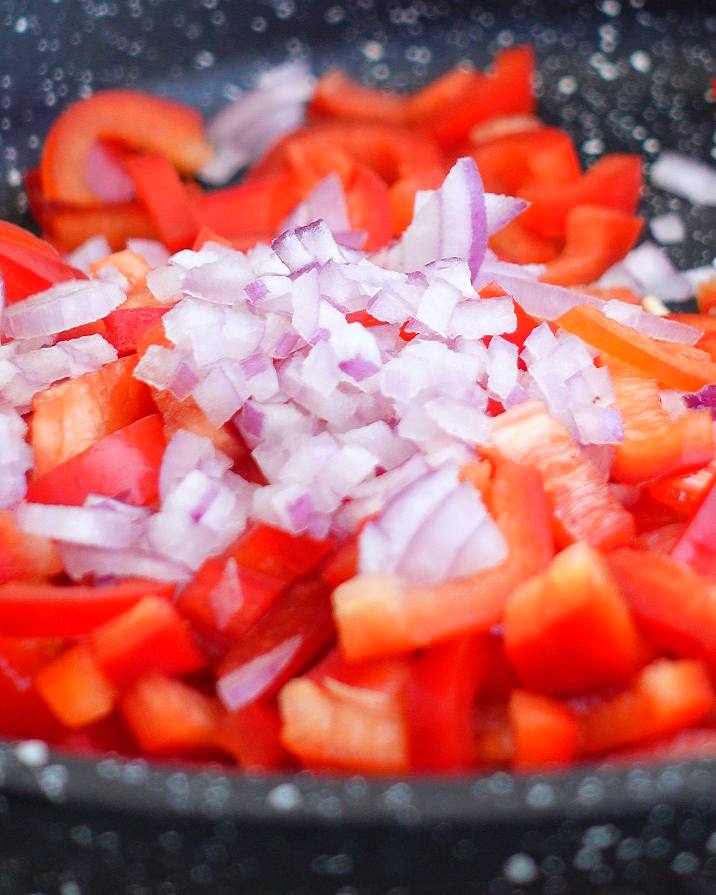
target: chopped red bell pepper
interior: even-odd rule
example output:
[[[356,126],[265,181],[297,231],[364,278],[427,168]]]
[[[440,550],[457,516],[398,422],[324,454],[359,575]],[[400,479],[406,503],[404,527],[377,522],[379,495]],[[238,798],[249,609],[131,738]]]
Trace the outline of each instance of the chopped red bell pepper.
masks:
[[[391,228],[393,236],[400,236],[411,222],[413,218],[415,198],[418,191],[438,189],[444,179],[446,171],[443,167],[436,167],[415,175],[397,180],[389,187],[389,197]]]
[[[87,158],[94,144],[100,140],[115,140],[130,147],[164,155],[181,173],[195,173],[212,156],[212,149],[204,140],[203,126],[200,114],[190,107],[141,92],[117,89],[97,92],[92,97],[72,104],[55,120],[44,142],[41,169],[43,194],[51,201],[86,206],[96,205],[98,200],[86,181]]]
[[[86,274],[62,260],[54,248],[36,237],[29,239],[15,235],[15,230],[25,233],[22,229],[6,222],[0,222],[0,268],[5,290],[5,300],[9,305],[36,293],[46,290],[57,283],[73,279],[86,279]]]
[[[30,438],[35,460],[32,476],[37,479],[86,450],[107,436],[156,412],[149,388],[133,376],[136,358],[124,358],[67,381],[56,384],[36,394],[33,400],[33,413],[30,423]]]
[[[108,716],[114,708],[115,691],[98,666],[87,644],[78,644],[41,669],[35,678],[35,687],[50,709],[65,726],[70,728],[83,727]]]
[[[329,555],[333,548],[331,542],[314,539],[306,535],[294,535],[271,526],[258,524],[253,526],[242,535],[232,550],[232,555],[240,568],[262,574],[289,584],[315,570]]]
[[[682,533],[671,551],[671,556],[675,559],[688,565],[698,573],[705,576],[714,576],[716,572],[716,490],[712,486],[707,495]]]
[[[89,494],[109,496],[137,506],[148,505],[156,500],[158,493],[159,470],[165,446],[161,416],[153,413],[100,439],[85,450],[31,482],[28,488],[27,499],[32,502],[81,506]]]
[[[122,250],[129,238],[157,238],[158,234],[154,225],[143,206],[137,201],[113,205],[105,205],[94,207],[78,207],[66,205],[47,204],[35,216],[39,218],[44,235],[64,251],[71,251],[99,233],[104,235],[113,251]]]
[[[512,757],[514,767],[520,770],[540,770],[557,767],[563,768],[571,764],[576,757],[579,735],[579,725],[576,715],[566,706],[550,698],[521,690],[515,690],[511,695],[508,708],[514,751]]]
[[[397,94],[360,85],[353,81],[340,70],[334,69],[324,74],[317,82],[308,106],[308,114],[312,119],[335,118],[345,118],[370,121],[379,121],[395,124],[402,124],[405,117],[405,99]]]
[[[200,670],[206,663],[195,644],[188,626],[171,603],[159,597],[148,595],[124,612],[94,630],[89,637],[89,644],[96,663],[107,679],[119,690],[124,690],[144,674],[154,671],[170,675],[180,675]]]
[[[9,582],[0,585],[0,634],[19,637],[75,637],[84,635],[129,609],[147,595],[171,596],[176,588],[173,582],[155,582],[139,579],[127,579],[111,585],[67,585],[47,583]]]
[[[121,700],[121,709],[123,716],[142,752],[152,755],[166,755],[211,756],[218,750],[219,728],[222,715],[222,710],[217,700],[180,681],[156,672],[150,672],[136,682],[134,686]]]
[[[366,239],[362,247],[364,251],[375,251],[387,245],[391,238],[390,209],[389,192],[384,180],[370,168],[364,165],[356,165],[346,198],[349,221],[353,230],[366,232]]]
[[[62,727],[35,688],[33,679],[40,670],[56,658],[63,646],[62,641],[54,638],[32,638],[0,637],[0,703],[2,707],[0,714],[0,731],[6,738],[36,738],[53,741],[62,735]]]
[[[165,155],[137,155],[126,160],[125,167],[131,178],[138,197],[146,209],[159,235],[160,240],[173,252],[190,247],[196,237],[199,226],[190,197],[173,165]]]
[[[258,700],[237,711],[225,713],[220,722],[217,742],[223,750],[234,757],[243,769],[250,771],[272,771],[289,768],[295,765],[295,760],[286,750],[281,741],[281,722],[278,711],[272,702]]]
[[[308,664],[327,647],[334,633],[330,602],[330,593],[325,583],[319,580],[294,585],[280,597],[259,621],[230,650],[220,665],[218,671],[217,690],[225,705],[232,710],[240,709],[253,702],[274,695],[285,682]]]
[[[236,186],[225,188],[199,196],[193,201],[194,212],[199,225],[204,226],[229,239],[248,233],[266,232],[274,234],[282,222],[299,202],[301,197],[290,174],[279,173],[265,178],[247,180]]]
[[[133,308],[120,308],[113,311],[105,318],[106,338],[116,349],[120,357],[136,353],[139,340],[147,332],[159,322],[168,309],[167,307],[135,307]]]
[[[60,574],[63,568],[56,546],[51,540],[37,535],[29,534],[19,529],[11,512],[1,511],[0,516],[0,584],[11,580],[41,580]]]
[[[585,755],[599,754],[668,734],[699,723],[712,711],[716,698],[708,673],[702,664],[696,661],[660,659],[647,666],[626,690],[611,698],[588,707],[581,719],[580,748]]]
[[[597,552],[582,542],[565,549],[555,557],[546,572],[528,581],[515,591],[506,604],[504,619],[504,642],[506,654],[523,685],[531,690],[550,695],[567,695],[587,692],[627,682],[643,663],[644,650],[631,617],[605,562]]]
[[[566,428],[547,413],[543,405],[537,402],[526,402],[510,409],[495,419],[493,427],[493,451],[496,455],[531,466],[539,471],[552,508],[555,536],[558,543],[563,546],[576,541],[583,540],[595,547],[606,549],[628,543],[634,532],[633,519],[610,491],[600,472],[575,443]]]
[[[489,673],[489,635],[478,634],[452,640],[432,647],[419,654],[415,662],[407,694],[407,714],[410,766],[412,770],[423,771],[459,772],[468,769],[472,758],[472,732],[474,704],[481,686]]]

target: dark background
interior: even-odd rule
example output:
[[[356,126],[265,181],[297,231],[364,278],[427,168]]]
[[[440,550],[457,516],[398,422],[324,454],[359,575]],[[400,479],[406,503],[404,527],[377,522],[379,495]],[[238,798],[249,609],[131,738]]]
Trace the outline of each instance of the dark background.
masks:
[[[171,895],[177,893],[396,895],[425,892],[485,895],[667,895],[716,893],[716,763],[705,762],[650,769],[582,771],[561,777],[513,778],[505,774],[451,782],[329,781],[302,775],[288,785],[290,809],[277,808],[276,780],[248,780],[216,771],[199,774],[116,761],[94,764],[55,756],[38,768],[23,767],[11,746],[0,746],[0,895]],[[0,0],[0,214],[23,221],[22,171],[37,163],[44,133],[62,106],[99,88],[133,85],[185,100],[210,113],[269,65],[291,58],[307,59],[317,73],[336,63],[368,82],[402,90],[422,85],[463,59],[485,65],[499,47],[530,40],[539,52],[541,114],[571,131],[586,161],[608,150],[639,151],[652,160],[662,147],[678,148],[706,160],[713,158],[716,108],[707,98],[709,78],[716,73],[716,7],[713,2],[633,0],[525,0],[486,2],[345,0],[333,3],[292,0],[105,0]],[[643,206],[646,215],[673,209],[683,214],[691,237],[671,254],[682,265],[710,264],[716,245],[716,214],[648,189]]]

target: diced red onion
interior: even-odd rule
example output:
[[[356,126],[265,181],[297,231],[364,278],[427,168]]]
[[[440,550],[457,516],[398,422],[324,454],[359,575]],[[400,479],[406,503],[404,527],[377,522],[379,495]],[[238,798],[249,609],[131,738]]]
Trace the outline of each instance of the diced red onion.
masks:
[[[651,166],[650,177],[653,186],[684,198],[695,205],[716,206],[716,169],[712,166],[697,160],[690,156],[666,149]]]
[[[498,399],[506,399],[514,390],[518,383],[518,347],[497,335],[492,338],[488,347],[488,375],[487,386],[489,391]]]
[[[489,299],[476,299],[460,302],[455,309],[450,320],[449,335],[453,337],[460,336],[469,339],[480,339],[486,336],[497,335],[514,332],[517,326],[517,320],[512,299],[508,297]]]
[[[682,392],[673,390],[660,390],[660,398],[662,406],[673,420],[684,414],[687,408],[687,395]],[[714,386],[714,407],[716,407],[716,386]],[[704,388],[710,388],[709,385]]]
[[[160,469],[159,486],[160,497],[163,502],[172,490],[193,470],[197,469],[212,478],[220,479],[226,471],[231,468],[232,460],[225,454],[217,450],[209,439],[199,436],[192,432],[179,429],[169,442],[163,455]]]
[[[649,222],[649,227],[654,238],[660,243],[664,245],[678,244],[686,238],[686,227],[681,216],[673,212],[670,212],[652,217]]]
[[[489,236],[503,228],[522,213],[530,204],[525,200],[517,197],[499,194],[485,193],[487,231]]]
[[[2,321],[3,333],[7,336],[17,339],[51,335],[101,319],[121,304],[126,297],[123,291],[113,284],[95,280],[69,280],[8,307],[4,310]]]
[[[611,319],[629,326],[643,334],[659,340],[688,345],[694,345],[702,336],[701,330],[687,325],[652,314],[635,305],[617,300],[609,300],[603,307],[604,314]]]
[[[126,245],[129,250],[134,252],[144,258],[150,268],[154,269],[166,264],[169,261],[170,253],[163,243],[153,239],[137,238],[129,238]]]
[[[522,308],[528,314],[542,320],[555,320],[572,308],[581,304],[588,303],[599,304],[599,300],[564,287],[532,281],[512,276],[500,275],[493,278]]]
[[[477,273],[484,258],[487,240],[487,224],[484,189],[476,164],[471,158],[461,158],[455,163],[439,189],[417,196],[413,220],[395,244],[378,255],[381,263],[390,268],[405,271],[416,270],[431,262],[445,258],[458,258],[466,260],[473,276]]]
[[[487,513],[478,494],[472,486],[459,483],[457,466],[446,465],[428,473],[408,486],[390,500],[377,519],[364,526],[359,541],[359,572],[364,573],[378,572],[399,574],[413,585],[431,585],[458,575],[463,576],[497,564],[506,557],[506,546],[499,531]]]
[[[31,503],[23,503],[16,509],[16,517],[19,527],[26,532],[69,543],[115,549],[130,548],[137,544],[143,532],[143,526],[135,519],[102,507],[93,507],[61,506]]]
[[[650,241],[646,241],[630,252],[621,263],[626,272],[639,284],[641,295],[652,294],[664,300],[678,301],[687,299],[693,291],[689,280],[675,268],[664,250]]]
[[[146,280],[147,288],[156,300],[162,304],[169,304],[173,303],[181,298],[183,285],[187,273],[181,268],[175,265],[159,266],[147,274]]]
[[[120,203],[127,202],[133,199],[135,194],[133,182],[122,166],[100,142],[96,142],[91,147],[86,157],[85,176],[86,184],[90,189],[101,201],[109,203]]]
[[[191,571],[186,565],[140,550],[132,549],[118,550],[74,545],[76,544],[60,543],[60,554],[63,565],[68,575],[75,580],[81,580],[90,575],[100,578],[109,577],[136,577],[150,580],[183,582],[191,578]]]
[[[307,66],[302,63],[290,63],[266,72],[259,79],[255,89],[246,92],[218,112],[207,125],[207,137],[215,149],[215,155],[203,168],[199,176],[206,182],[217,185],[223,184],[242,168],[259,158],[278,138],[300,126],[304,117],[304,106],[313,89],[313,79]]]
[[[682,397],[687,408],[692,409],[709,409],[714,417],[716,417],[716,384],[708,384],[696,393],[686,394]]]
[[[179,400],[184,400],[193,392],[200,380],[198,375],[186,354],[168,349],[160,345],[150,345],[144,353],[134,369],[134,377],[159,390],[169,389]]]
[[[0,509],[11,509],[24,497],[27,488],[26,471],[33,466],[33,455],[32,450],[25,440],[27,426],[19,414],[9,408],[0,408],[0,444],[2,448],[0,455]]]
[[[111,248],[105,236],[100,235],[89,238],[72,252],[67,257],[67,262],[72,266],[88,274],[90,273],[90,264],[103,258],[111,254]]]
[[[305,199],[298,205],[281,226],[280,230],[291,230],[322,219],[335,235],[340,234],[346,235],[351,229],[345,196],[340,178],[337,174],[330,174],[316,185]],[[359,243],[355,248],[361,248]]]
[[[223,675],[217,682],[217,694],[228,711],[236,711],[258,699],[276,680],[291,663],[302,642],[300,634],[283,640],[271,650],[263,652],[254,659]]]

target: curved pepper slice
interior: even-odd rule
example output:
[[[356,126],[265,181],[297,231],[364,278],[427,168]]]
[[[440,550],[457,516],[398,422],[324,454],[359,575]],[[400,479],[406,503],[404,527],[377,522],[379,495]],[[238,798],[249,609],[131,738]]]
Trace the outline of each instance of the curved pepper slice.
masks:
[[[212,150],[204,138],[203,124],[199,113],[187,106],[138,91],[120,89],[97,92],[93,97],[74,103],[57,118],[48,134],[44,145],[41,166],[42,188],[45,197],[50,201],[86,206],[98,205],[98,198],[88,186],[85,175],[88,156],[93,145],[100,140],[115,140],[134,148],[164,155],[181,173],[195,173],[212,156]]]

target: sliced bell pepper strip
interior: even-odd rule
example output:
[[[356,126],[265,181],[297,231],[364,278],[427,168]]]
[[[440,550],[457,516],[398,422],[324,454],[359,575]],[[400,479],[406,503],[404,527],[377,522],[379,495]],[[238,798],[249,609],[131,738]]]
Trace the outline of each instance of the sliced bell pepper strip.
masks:
[[[686,473],[705,467],[714,457],[713,425],[709,411],[688,411],[673,420],[662,406],[658,384],[655,380],[643,379],[625,366],[607,361],[615,394],[616,404],[620,412],[624,431],[624,441],[616,446],[610,475],[618,481],[635,484]]]
[[[35,678],[35,687],[50,709],[65,726],[70,728],[83,727],[108,716],[114,710],[115,690],[99,669],[87,644],[78,644],[41,669]]]
[[[113,251],[124,249],[128,238],[157,238],[158,234],[154,225],[141,204],[136,202],[108,205],[94,207],[78,207],[48,203],[35,217],[39,220],[44,236],[65,251],[72,251],[91,237],[100,233],[104,235]]]
[[[544,123],[535,115],[531,113],[519,113],[515,114],[498,115],[476,125],[471,129],[469,137],[470,145],[479,146],[500,137],[516,134],[534,133],[545,129]]]
[[[190,107],[138,91],[118,89],[101,91],[68,107],[54,122],[44,142],[41,166],[42,190],[50,201],[90,206],[99,202],[87,183],[86,170],[88,156],[94,144],[101,140],[115,140],[134,148],[164,155],[180,172],[190,174],[200,169],[212,156],[212,149],[205,140],[201,115]]]
[[[205,756],[214,754],[217,749],[218,732],[222,711],[217,700],[207,696],[185,683],[156,672],[150,672],[139,680],[121,700],[121,710],[125,721],[143,752],[152,755],[171,755],[175,754]]]
[[[531,401],[515,406],[495,419],[493,425],[493,444],[491,451],[497,456],[528,465],[539,471],[552,509],[555,536],[558,544],[563,545],[582,540],[593,546],[608,549],[628,543],[635,532],[632,517],[610,491],[601,473],[580,449],[564,426],[549,415],[542,404]]]
[[[105,495],[139,506],[152,504],[157,499],[159,470],[165,446],[161,416],[154,414],[143,418],[101,439],[85,450],[31,482],[27,494],[27,499],[32,502],[81,506],[89,494]]]
[[[125,167],[133,182],[137,196],[146,209],[159,235],[160,240],[173,252],[190,247],[196,237],[199,226],[191,200],[175,168],[166,156],[153,154],[135,156],[125,161]]]
[[[705,667],[697,661],[660,659],[648,665],[625,691],[602,703],[598,703],[588,708],[581,719],[580,750],[585,755],[603,754],[618,748],[662,736],[699,723],[712,711],[715,700],[714,690]]]
[[[688,516],[692,515],[699,507],[709,492],[716,477],[716,462],[712,461],[709,465],[698,471],[684,476],[666,478],[649,486],[647,491],[651,497],[662,504]]]
[[[136,358],[124,358],[71,380],[54,385],[36,394],[33,400],[33,413],[30,425],[30,438],[35,460],[33,475],[36,479],[81,453],[106,436],[153,413],[155,409],[149,388],[133,376]]]
[[[547,697],[521,690],[515,690],[510,697],[508,709],[514,747],[513,766],[520,770],[531,770],[569,766],[576,758],[579,735],[579,724],[576,716],[567,706]]]
[[[558,249],[554,241],[541,236],[528,228],[518,219],[512,221],[506,226],[490,237],[489,246],[501,259],[519,264],[544,263],[553,261],[558,256]]]
[[[333,546],[330,541],[317,540],[306,535],[295,536],[276,528],[258,523],[243,533],[230,553],[240,568],[273,578],[286,584],[291,584],[316,569],[332,552]]]
[[[218,668],[217,693],[229,710],[238,710],[255,701],[274,695],[287,680],[298,672],[325,649],[333,636],[334,631],[330,608],[330,595],[326,584],[319,580],[294,585],[280,597],[266,613],[228,653]]]
[[[498,463],[490,490],[489,506],[508,547],[508,556],[503,564],[468,577],[432,587],[408,587],[391,575],[361,575],[340,585],[333,594],[334,612],[342,652],[351,661],[406,651],[436,643],[458,635],[487,630],[501,621],[505,600],[519,584],[545,569],[553,555],[549,507],[538,475],[535,471],[509,463]]]
[[[308,108],[308,114],[312,119],[335,118],[344,118],[400,124],[404,122],[406,99],[399,95],[386,91],[366,87],[355,82],[339,69],[333,69],[321,76],[314,89]]]
[[[610,355],[639,370],[648,377],[656,379],[663,387],[697,392],[702,386],[716,382],[716,365],[705,352],[691,346],[664,342],[642,335],[632,328],[606,317],[599,309],[590,305],[584,304],[573,308],[556,321],[561,328],[578,336],[599,351]]]
[[[136,353],[140,338],[159,322],[169,308],[165,307],[134,307],[130,308],[119,308],[111,312],[104,320],[106,338],[116,349],[120,357]]]
[[[565,234],[569,211],[579,205],[596,205],[621,211],[633,215],[638,205],[642,184],[641,159],[638,155],[614,154],[604,156],[577,180],[560,184],[550,183],[537,183],[520,188],[519,195],[528,200],[531,204],[521,217],[522,222],[545,237],[559,237]]]
[[[713,582],[689,568],[683,563],[669,556],[653,554],[646,561],[643,554],[630,548],[623,548],[609,554],[607,558],[608,565],[637,624],[646,637],[660,648],[676,656],[701,659],[712,669],[716,669],[716,593]]]
[[[522,187],[528,184],[559,184],[577,181],[582,173],[578,154],[570,136],[563,130],[545,127],[536,131],[532,130],[500,136],[474,147],[470,151],[479,168],[486,189],[492,192],[502,192],[514,195]]]
[[[237,186],[229,187],[204,194],[194,199],[193,206],[196,218],[200,226],[204,226],[229,239],[248,233],[255,234],[259,231],[275,233],[282,222],[299,202],[301,197],[290,174],[281,172],[263,179],[249,178]]]
[[[56,547],[52,541],[43,537],[26,533],[18,528],[12,513],[2,511],[0,515],[0,583],[15,580],[30,580],[45,579],[61,573],[63,569]]]
[[[375,251],[385,246],[390,241],[392,234],[390,219],[390,206],[388,189],[383,179],[370,168],[364,165],[356,165],[349,189],[346,194],[346,202],[350,224],[353,230],[366,232],[366,239],[362,247],[364,251]]]
[[[330,688],[305,677],[290,680],[279,693],[279,705],[282,723],[282,743],[304,763],[314,767],[348,768],[376,773],[391,773],[405,771],[408,767],[408,755],[406,726],[400,701],[384,693],[377,693],[346,685]]]
[[[179,675],[197,671],[205,666],[205,661],[195,645],[189,628],[171,603],[159,597],[148,595],[121,614],[94,630],[89,637],[89,645],[97,665],[108,680],[119,690],[124,690],[145,673],[155,671],[170,675]]]
[[[577,205],[569,211],[566,221],[564,249],[556,258],[547,261],[545,274],[540,278],[546,282],[567,286],[596,281],[604,272],[627,254],[635,244],[643,228],[643,220],[620,210],[592,205]]]
[[[123,613],[147,595],[171,597],[175,588],[175,583],[155,582],[139,579],[127,579],[112,585],[67,585],[47,583],[10,582],[0,585],[0,633],[7,636],[24,637],[78,637],[90,632],[107,621]]]
[[[429,648],[416,657],[407,693],[407,718],[410,766],[412,770],[425,771],[457,772],[468,768],[472,758],[472,730],[474,706],[480,687],[489,673],[489,635],[479,634],[448,641]]]
[[[431,136],[440,146],[450,149],[460,146],[468,140],[471,129],[477,124],[497,115],[531,113],[536,106],[532,85],[535,63],[532,47],[524,46],[502,51],[495,56],[494,64],[491,72],[473,76],[472,80],[463,79],[458,92],[454,89],[457,83],[458,74],[449,75],[442,83],[428,88],[421,98],[420,93],[414,102],[418,109],[414,122],[418,128]],[[433,101],[429,105],[434,105],[434,114],[419,106],[426,105],[426,94]],[[441,86],[451,100],[447,106],[439,93]]]
[[[565,549],[554,558],[546,572],[528,581],[516,590],[506,603],[504,618],[504,644],[506,654],[523,685],[531,690],[550,695],[571,695],[626,683],[643,663],[644,651],[630,614],[604,561],[595,549],[582,542]]]
[[[370,167],[389,185],[402,178],[414,176],[444,165],[442,153],[431,139],[412,130],[382,123],[339,121],[313,124],[293,132],[278,142],[252,170],[247,177],[246,183],[252,183],[263,178],[282,173],[292,167],[292,154],[294,146],[307,146],[319,159],[322,146],[330,153],[334,148],[340,149],[355,162]]]
[[[229,644],[235,642],[248,631],[251,626],[262,617],[286,587],[285,581],[242,568],[230,550],[221,556],[208,559],[197,571],[192,579],[182,590],[178,600],[179,611],[197,628],[210,638]]]
[[[0,268],[5,290],[5,300],[9,305],[30,295],[47,290],[56,283],[74,279],[86,279],[86,274],[62,260],[53,248],[40,240],[36,240],[40,247],[29,242],[12,241],[0,228]]]

